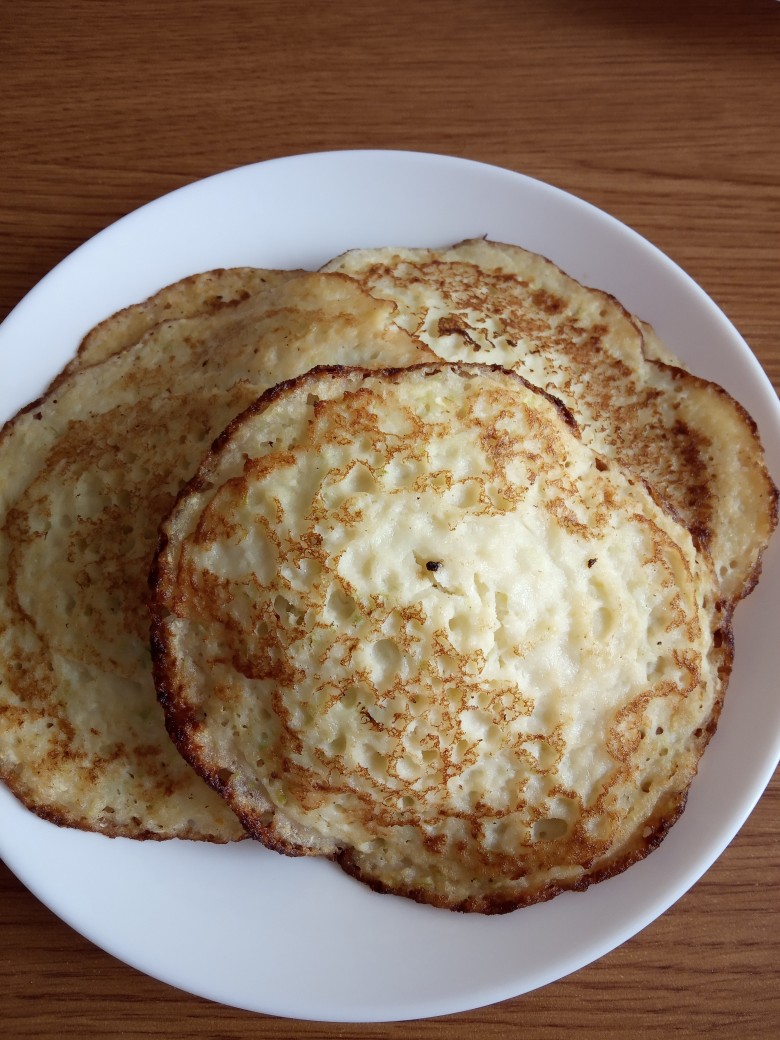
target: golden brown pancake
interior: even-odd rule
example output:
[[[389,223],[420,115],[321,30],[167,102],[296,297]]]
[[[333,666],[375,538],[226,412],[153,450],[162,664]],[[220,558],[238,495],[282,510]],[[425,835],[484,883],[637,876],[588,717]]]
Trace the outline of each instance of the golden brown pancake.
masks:
[[[711,629],[718,584],[710,563],[687,530],[639,478],[584,445],[567,409],[516,374],[488,366],[438,363],[399,370],[319,369],[263,394],[219,438],[163,526],[152,581],[154,676],[171,735],[186,758],[222,794],[254,837],[285,854],[328,856],[374,888],[452,909],[493,913],[525,906],[615,874],[653,850],[679,815],[703,750],[716,723],[731,661],[728,619]]]
[[[733,604],[752,589],[760,573],[762,553],[777,522],[777,491],[768,473],[756,426],[743,408],[720,387],[684,371],[654,333],[607,294],[581,286],[548,260],[522,249],[478,239],[446,249],[397,249],[357,250],[331,261],[324,269],[348,273],[379,298],[392,301],[399,306],[399,323],[447,360],[472,360],[502,364],[557,396],[573,413],[588,445],[640,473],[670,501],[714,560],[725,600]]]
[[[70,374],[77,370],[102,361],[134,344],[158,324],[175,319],[202,317],[209,322],[215,340],[219,335],[219,312],[257,293],[273,289],[302,272],[242,267],[244,268],[217,269],[189,276],[160,290],[151,297],[113,314],[89,331],[80,344],[75,356],[64,369],[64,374]]]
[[[418,361],[428,354],[392,323],[393,306],[375,300],[345,276],[284,273],[271,286],[229,306],[196,307],[190,316],[156,322],[162,313],[153,300],[142,321],[108,323],[91,339],[90,364],[56,380],[50,392],[4,427],[0,443],[0,776],[30,809],[61,824],[136,838],[182,837],[226,841],[244,834],[236,818],[180,757],[167,736],[153,686],[148,645],[147,576],[159,522],[217,434],[264,389],[326,360],[372,366]]]

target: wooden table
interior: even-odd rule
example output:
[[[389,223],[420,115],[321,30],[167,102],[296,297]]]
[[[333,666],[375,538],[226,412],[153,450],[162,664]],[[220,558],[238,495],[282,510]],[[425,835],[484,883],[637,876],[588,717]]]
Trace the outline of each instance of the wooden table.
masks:
[[[337,148],[401,148],[458,154],[521,171],[580,195],[632,226],[681,264],[723,308],[748,341],[777,388],[780,378],[780,4],[773,0],[658,0],[641,4],[599,0],[492,0],[481,3],[396,0],[395,4],[192,0],[188,5],[138,0],[120,3],[29,1],[3,7],[0,107],[0,318],[60,259],[111,221],[164,192],[229,167],[287,154]],[[471,1013],[412,1024],[337,1027],[271,1019],[214,1005],[169,988],[114,960],[57,920],[0,863],[0,1034],[4,1037],[446,1037],[677,1037],[770,1038],[780,1036],[780,912],[780,782],[776,777],[746,825],[716,865],[676,906],[626,945],[575,975],[527,996]]]

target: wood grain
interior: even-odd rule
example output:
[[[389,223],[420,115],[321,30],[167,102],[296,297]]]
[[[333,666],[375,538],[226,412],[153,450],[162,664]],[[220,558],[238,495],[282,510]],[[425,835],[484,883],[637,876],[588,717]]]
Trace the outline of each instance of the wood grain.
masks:
[[[57,262],[107,224],[162,193],[229,167],[286,154],[336,148],[403,148],[455,154],[515,169],[557,185],[612,213],[658,245],[704,287],[744,335],[777,388],[780,384],[780,3],[770,0],[619,3],[612,0],[484,0],[344,4],[193,0],[187,5],[138,0],[117,4],[28,0],[1,10],[0,318]],[[740,834],[707,875],[667,914],[603,960],[538,992],[469,1014],[421,1022],[366,1026],[337,1026],[276,1020],[220,1007],[171,989],[114,960],[58,921],[0,864],[0,1033],[4,1038],[95,1037],[446,1037],[620,1038],[675,1037],[772,1038],[780,1035],[780,905],[780,780],[776,777]]]

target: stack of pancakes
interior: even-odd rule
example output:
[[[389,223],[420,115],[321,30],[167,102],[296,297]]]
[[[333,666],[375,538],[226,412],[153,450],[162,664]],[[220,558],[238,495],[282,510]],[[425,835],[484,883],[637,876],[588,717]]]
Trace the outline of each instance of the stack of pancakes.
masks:
[[[328,856],[373,887],[454,909],[499,913],[616,874],[656,846],[680,813],[704,748],[716,725],[732,662],[732,610],[754,585],[776,520],[777,498],[753,421],[724,390],[689,373],[644,324],[604,293],[581,286],[541,256],[479,239],[444,250],[360,250],[337,258],[318,273],[240,269],[196,275],[98,325],[43,397],[6,424],[0,437],[0,776],[29,809],[55,822],[113,836],[231,841],[249,835],[284,853]]]

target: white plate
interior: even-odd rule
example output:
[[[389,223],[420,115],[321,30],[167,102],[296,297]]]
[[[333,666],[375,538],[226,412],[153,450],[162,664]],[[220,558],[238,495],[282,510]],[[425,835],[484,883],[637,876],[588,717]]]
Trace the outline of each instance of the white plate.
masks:
[[[768,782],[780,756],[780,699],[775,694],[780,655],[775,622],[780,613],[780,547],[777,540],[766,557],[763,582],[737,613],[737,663],[719,730],[705,756],[685,813],[659,850],[624,874],[580,894],[564,894],[550,903],[494,918],[458,915],[375,894],[326,862],[284,859],[250,842],[223,848],[185,842],[137,843],[55,828],[31,815],[0,787],[0,855],[41,901],[78,931],[121,960],[177,987],[229,1005],[289,1017],[335,1021],[383,1021],[434,1016],[483,1006],[545,985],[598,958],[639,931],[680,897],[715,860],[739,829]],[[48,275],[21,303],[0,329],[0,419],[33,397],[74,351],[81,335],[98,320],[181,276],[222,265],[316,266],[349,247],[389,245],[440,245],[483,234],[544,253],[578,279],[612,292],[632,310],[655,324],[662,337],[696,372],[721,382],[747,407],[759,424],[776,479],[780,469],[780,409],[775,393],[746,344],[711,300],[671,261],[619,222],[568,194],[514,173],[449,157],[396,152],[343,152],[301,156],[240,168],[189,186],[136,211],[89,241]]]

